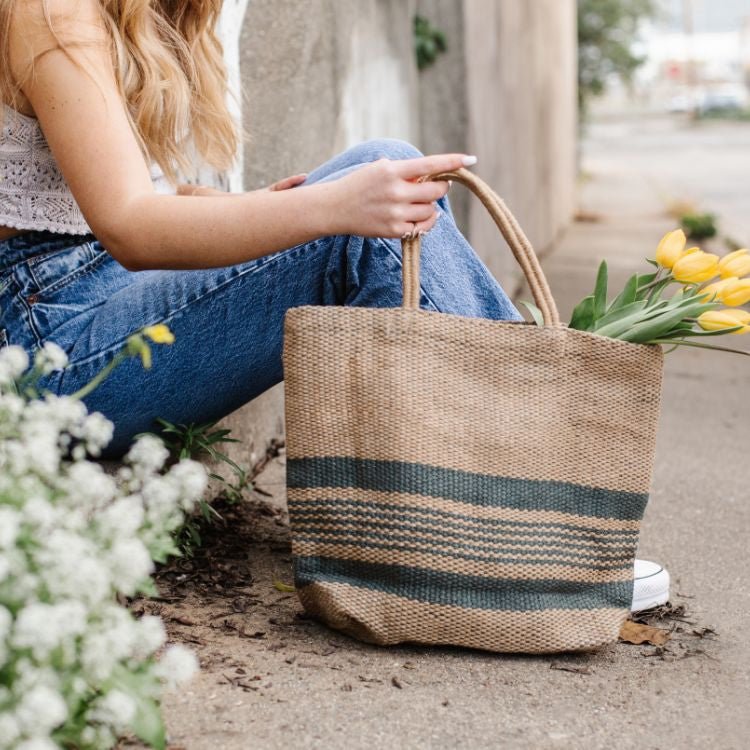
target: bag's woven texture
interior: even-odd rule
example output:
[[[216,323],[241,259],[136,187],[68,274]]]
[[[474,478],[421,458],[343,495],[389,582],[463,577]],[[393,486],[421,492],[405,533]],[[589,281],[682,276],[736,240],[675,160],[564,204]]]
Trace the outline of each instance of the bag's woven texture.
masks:
[[[288,459],[288,486],[296,585],[305,609],[331,626],[378,645],[405,642],[461,645],[497,651],[538,652],[587,649],[615,640],[628,611],[633,587],[633,563],[640,521],[648,498],[661,386],[662,354],[659,348],[630,344],[564,328],[472,319],[412,309],[304,307],[287,312],[284,354]]]

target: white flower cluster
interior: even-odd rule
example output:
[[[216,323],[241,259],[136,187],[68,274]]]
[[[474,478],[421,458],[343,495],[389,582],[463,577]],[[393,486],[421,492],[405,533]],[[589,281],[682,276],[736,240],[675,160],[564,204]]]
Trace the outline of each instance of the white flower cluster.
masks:
[[[116,477],[108,476],[99,464],[86,459],[87,452],[96,457],[112,437],[112,424],[99,413],[87,414],[84,404],[69,397],[47,396],[28,400],[19,395],[18,383],[30,363],[21,347],[9,346],[0,351],[0,749],[39,750],[71,746],[93,750],[113,747],[119,735],[130,730],[150,745],[164,742],[158,699],[164,686],[189,677],[197,666],[194,655],[179,645],[169,648],[158,663],[153,655],[164,645],[165,633],[160,619],[149,616],[136,619],[116,601],[116,593],[130,596],[149,587],[153,563],[176,551],[172,535],[207,487],[206,471],[200,463],[185,459],[164,472],[168,452],[159,438],[148,434],[135,441]],[[65,354],[49,344],[34,361],[38,373],[66,366]]]

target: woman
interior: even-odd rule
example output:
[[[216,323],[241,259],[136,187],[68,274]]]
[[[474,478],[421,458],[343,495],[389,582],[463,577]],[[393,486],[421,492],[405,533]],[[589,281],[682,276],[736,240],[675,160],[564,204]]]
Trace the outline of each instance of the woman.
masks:
[[[67,351],[71,366],[44,385],[56,392],[70,393],[98,372],[131,332],[145,325],[165,321],[175,333],[175,344],[156,349],[153,369],[145,372],[135,360],[122,366],[85,401],[91,410],[100,410],[116,424],[109,456],[122,454],[135,432],[156,429],[155,416],[178,422],[211,420],[227,414],[281,380],[282,317],[288,307],[306,304],[392,305],[400,303],[400,237],[408,232],[433,230],[425,243],[424,305],[441,311],[499,319],[519,317],[504,293],[461,237],[448,211],[445,183],[415,183],[420,176],[473,163],[464,155],[421,156],[415,148],[393,140],[367,143],[340,155],[307,176],[297,175],[264,190],[230,196],[206,189],[170,188],[165,178],[156,176],[156,191],[148,165],[152,159],[172,181],[178,167],[187,170],[185,133],[193,133],[197,152],[219,170],[230,165],[238,139],[224,103],[225,75],[213,30],[219,2],[112,3],[101,0],[47,0],[51,20],[44,17],[42,0],[24,4],[2,0],[9,42],[4,72],[5,128],[12,128],[13,151],[25,150],[29,160],[39,126],[52,152],[42,181],[14,176],[18,155],[6,156],[5,181],[0,184],[0,229],[2,269],[14,279],[0,296],[8,341],[31,349],[50,339]],[[26,188],[38,194],[32,207],[12,194]],[[61,216],[57,195],[68,183],[71,196]],[[66,181],[57,181],[56,166]]]
[[[309,174],[286,178],[268,189],[233,195],[176,185],[178,172],[189,173],[188,142],[206,163],[220,170],[229,167],[239,139],[224,103],[226,76],[214,30],[221,0],[32,0],[0,0],[0,99],[3,103],[3,128],[0,140],[0,343],[21,344],[28,352],[50,340],[67,352],[70,366],[40,384],[58,394],[72,393],[98,373],[135,329],[165,321],[176,335],[175,344],[155,349],[153,369],[147,371],[131,358],[85,399],[88,409],[103,412],[116,426],[108,456],[121,456],[137,432],[156,429],[156,416],[175,422],[205,422],[226,415],[281,380],[282,319],[287,308],[309,304],[395,306],[401,302],[399,237],[423,231],[422,307],[449,313],[496,319],[520,319],[517,310],[456,228],[446,199],[447,183],[416,182],[422,176],[473,164],[476,158],[456,153],[425,157],[410,145],[396,141],[370,141],[341,154]]]

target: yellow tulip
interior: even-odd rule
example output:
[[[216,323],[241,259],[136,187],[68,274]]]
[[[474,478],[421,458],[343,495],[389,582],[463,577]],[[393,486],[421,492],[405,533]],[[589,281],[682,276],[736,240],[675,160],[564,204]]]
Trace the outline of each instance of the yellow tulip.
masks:
[[[671,269],[676,261],[681,257],[685,249],[686,241],[686,237],[683,230],[679,229],[668,233],[660,240],[656,253],[656,261],[660,266]]]
[[[674,278],[679,282],[688,284],[701,283],[711,280],[718,274],[719,262],[719,257],[716,255],[703,252],[703,251],[691,249],[675,262],[672,271]]]
[[[737,277],[742,277],[750,274],[750,250],[744,248],[733,252],[722,258],[719,263],[719,272],[722,278]]]
[[[143,334],[149,338],[155,343],[162,344],[172,344],[176,338],[166,324],[156,324],[156,325],[145,327],[143,330]]]
[[[734,277],[714,282],[700,290],[699,295],[706,302],[724,302],[723,293],[727,286],[729,286],[731,282],[738,280]]]
[[[720,301],[731,307],[735,307],[743,305],[750,301],[750,278],[740,279],[732,278],[727,280],[720,296]]]
[[[742,310],[730,309],[706,311],[698,317],[698,323],[703,330],[710,331],[721,331],[739,326],[743,326],[738,330],[731,333],[742,334],[750,332],[750,312]]]

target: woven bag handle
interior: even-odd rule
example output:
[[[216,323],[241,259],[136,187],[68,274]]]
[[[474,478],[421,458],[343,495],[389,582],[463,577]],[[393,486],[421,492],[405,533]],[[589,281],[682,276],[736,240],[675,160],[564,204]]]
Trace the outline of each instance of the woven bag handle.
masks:
[[[561,324],[556,304],[547,281],[533,247],[506,205],[488,185],[473,173],[462,168],[455,171],[431,175],[424,179],[445,181],[453,180],[461,183],[471,190],[481,201],[492,217],[521,268],[546,325],[551,326]],[[421,246],[420,237],[402,239],[403,261],[403,307],[409,309],[418,309],[420,296],[419,266]]]

